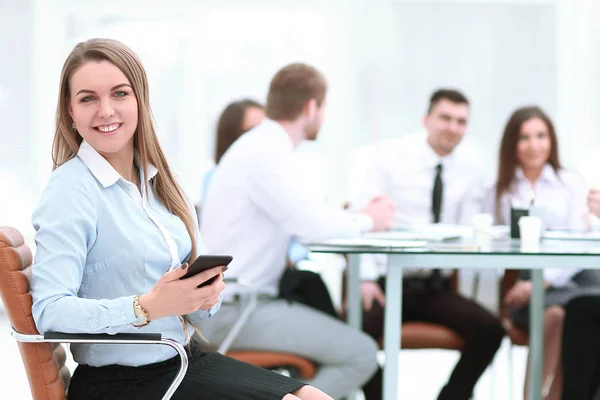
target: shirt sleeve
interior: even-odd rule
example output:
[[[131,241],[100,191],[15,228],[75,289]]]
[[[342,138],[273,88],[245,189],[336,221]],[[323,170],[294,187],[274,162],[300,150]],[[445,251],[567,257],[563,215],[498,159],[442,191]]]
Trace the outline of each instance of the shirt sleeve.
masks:
[[[33,300],[32,313],[38,330],[42,333],[50,331],[69,333],[103,333],[114,334],[119,332],[136,331],[131,323],[136,321],[133,309],[134,295],[111,299],[88,299],[77,297],[82,280],[88,252],[96,240],[97,217],[94,199],[81,184],[69,182],[69,186],[56,181],[51,181],[43,196],[40,204],[33,215],[33,224],[36,231],[35,239],[37,248],[32,273],[31,288]]]
[[[371,199],[378,196],[387,194],[386,183],[386,170],[380,148],[379,143],[374,150],[374,155],[371,159],[366,172],[364,179],[359,186],[357,191],[350,202],[351,209],[356,210],[361,209],[367,205]],[[360,276],[362,281],[376,281],[384,274],[387,266],[387,256],[383,254],[360,254]]]
[[[358,187],[358,189],[350,200],[350,207],[354,210],[359,210],[366,206],[373,198],[383,195],[387,195],[387,170],[384,164],[385,155],[382,152],[379,143],[374,150],[374,154],[369,163],[367,169],[364,179]]]
[[[362,281],[377,281],[380,277],[384,275],[387,267],[388,258],[386,254],[360,254],[360,277]]]
[[[485,176],[481,174],[472,180],[469,186],[469,190],[465,193],[464,199],[461,205],[459,217],[457,222],[462,225],[471,225],[472,223],[473,216],[484,211],[486,205],[485,200],[489,201],[485,184]]]
[[[211,309],[207,310],[197,310],[196,312],[186,315],[187,318],[193,325],[198,326],[199,322],[202,320],[208,319],[215,315],[220,308],[222,303],[223,295],[221,292],[218,303],[214,305]]]
[[[286,231],[297,237],[314,239],[336,237],[348,237],[357,236],[372,228],[372,220],[368,216],[350,212],[323,202],[302,189],[298,182],[302,181],[289,154],[272,152],[264,155],[249,174],[250,198],[257,207],[270,215],[274,223],[281,226]]]
[[[496,199],[495,198],[495,184],[494,186],[488,187],[485,192],[482,203],[482,212],[491,214],[495,216]],[[496,218],[494,218],[495,223],[497,224]]]
[[[571,268],[548,268],[543,270],[544,280],[549,283],[551,287],[558,288],[567,286],[571,279],[575,275],[581,271],[581,269]]]
[[[568,229],[586,229],[585,214],[587,213],[588,209],[586,202],[588,189],[582,176],[578,172],[573,172],[567,175],[568,179],[567,185],[571,196],[571,204],[568,225],[569,223]]]

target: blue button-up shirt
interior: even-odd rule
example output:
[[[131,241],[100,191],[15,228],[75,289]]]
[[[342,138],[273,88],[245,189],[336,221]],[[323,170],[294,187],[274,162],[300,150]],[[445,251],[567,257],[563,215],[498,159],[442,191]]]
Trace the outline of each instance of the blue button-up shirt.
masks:
[[[55,170],[33,215],[37,248],[32,273],[33,316],[39,332],[54,331],[69,333],[100,333],[147,332],[158,333],[184,344],[186,339],[180,318],[174,316],[157,319],[138,329],[131,324],[136,321],[133,309],[134,296],[148,292],[163,274],[188,259],[191,251],[191,241],[182,221],[166,209],[155,196],[149,182],[158,172],[152,164],[147,167],[148,176],[144,177],[140,168],[141,182],[148,182],[148,192],[125,180],[103,157],[84,141],[81,145],[78,155]],[[158,345],[124,345],[72,344],[71,349],[75,362],[95,366],[114,364],[136,366],[162,361],[175,356],[175,351],[169,347]],[[220,306],[220,302],[209,311],[200,310],[186,317],[193,323],[212,316]],[[204,251],[196,225],[197,248],[200,255]],[[194,330],[190,327],[189,338]]]

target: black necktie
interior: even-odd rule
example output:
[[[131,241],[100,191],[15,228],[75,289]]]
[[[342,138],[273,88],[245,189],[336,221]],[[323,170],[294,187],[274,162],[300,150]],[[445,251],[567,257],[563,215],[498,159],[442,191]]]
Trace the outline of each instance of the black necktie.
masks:
[[[442,165],[441,163],[436,166],[436,174],[435,176],[432,194],[432,212],[433,222],[436,223],[440,222],[442,201],[443,188],[442,173]],[[444,284],[440,269],[433,269],[432,274],[431,285],[433,289],[439,290],[443,288],[443,284]]]
[[[436,173],[434,181],[433,189],[432,194],[432,210],[433,222],[436,223],[440,222],[442,202],[443,186],[442,175],[442,164],[438,164],[436,167]]]

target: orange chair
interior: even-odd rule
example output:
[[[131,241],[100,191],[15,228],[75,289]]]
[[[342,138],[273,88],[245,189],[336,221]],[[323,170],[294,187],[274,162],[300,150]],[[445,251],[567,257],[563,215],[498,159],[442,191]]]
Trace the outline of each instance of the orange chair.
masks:
[[[522,346],[529,346],[529,337],[528,332],[515,326],[509,318],[507,312],[507,308],[503,306],[503,300],[507,293],[512,288],[519,278],[520,270],[516,270],[506,269],[504,275],[501,281],[501,285],[499,295],[500,315],[502,323],[508,335],[511,340],[511,344]]]
[[[464,340],[456,333],[448,328],[438,324],[423,322],[406,322],[402,324],[401,336],[401,349],[433,349],[462,350],[464,346]],[[451,277],[451,288],[454,292],[458,292],[458,271],[454,271]],[[381,346],[383,346],[383,337],[379,341]]]
[[[244,362],[264,368],[273,370],[284,369],[296,370],[302,379],[310,379],[316,374],[316,365],[310,361],[294,354],[286,353],[259,351],[249,351],[230,351],[225,354],[228,356]]]
[[[459,335],[450,329],[441,325],[425,322],[406,322],[402,324],[401,335],[401,349],[433,349],[462,350],[464,346],[464,341]],[[454,271],[450,278],[451,291],[458,292],[458,271]],[[342,294],[345,300],[347,275],[344,273]],[[380,348],[383,348],[383,336],[377,340]]]

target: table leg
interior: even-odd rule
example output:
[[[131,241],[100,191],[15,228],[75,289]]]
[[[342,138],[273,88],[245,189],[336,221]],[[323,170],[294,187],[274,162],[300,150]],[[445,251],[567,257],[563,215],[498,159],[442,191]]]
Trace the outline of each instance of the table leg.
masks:
[[[361,330],[362,328],[362,312],[360,290],[360,254],[350,254],[348,264],[347,298],[348,302],[348,324],[356,329]]]
[[[348,267],[347,272],[348,276],[346,292],[346,296],[348,301],[348,324],[355,329],[362,330],[362,309],[360,291],[360,254],[349,254],[348,259]],[[354,391],[347,396],[348,400],[357,400],[357,391]]]
[[[385,356],[384,379],[384,400],[397,400],[399,396],[398,390],[399,364],[402,312],[402,269],[394,261],[392,256],[388,265],[388,269],[386,281],[386,301],[384,323],[384,348]]]
[[[544,300],[543,277],[543,269],[534,269],[532,272],[532,292],[530,306],[530,330],[529,334],[530,340],[530,346],[529,382],[528,394],[530,400],[541,400],[543,360],[543,322]]]

